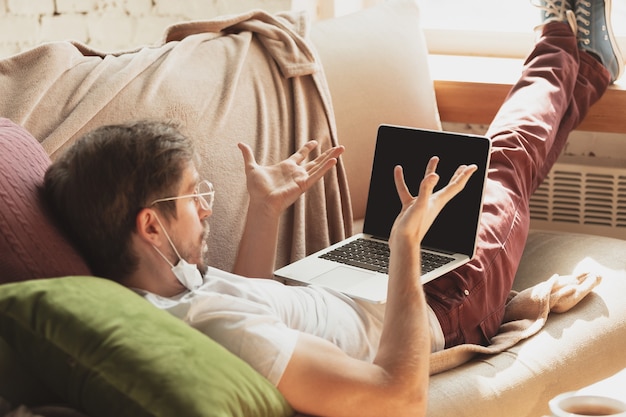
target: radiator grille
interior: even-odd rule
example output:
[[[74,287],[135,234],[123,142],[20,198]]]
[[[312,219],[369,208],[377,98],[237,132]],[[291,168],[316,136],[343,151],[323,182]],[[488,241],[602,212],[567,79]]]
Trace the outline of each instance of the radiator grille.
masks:
[[[626,167],[621,167],[614,162],[601,165],[561,162],[557,162],[543,183],[530,199],[532,227],[545,229],[562,230],[603,235],[622,238],[626,238]],[[594,162],[594,158],[585,158]]]

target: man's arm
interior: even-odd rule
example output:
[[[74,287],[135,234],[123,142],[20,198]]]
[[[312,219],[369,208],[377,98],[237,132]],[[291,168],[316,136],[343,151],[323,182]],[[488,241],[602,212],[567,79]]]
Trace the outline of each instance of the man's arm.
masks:
[[[444,205],[464,187],[476,166],[460,167],[447,186],[433,194],[438,177],[435,171],[438,159],[434,157],[429,164],[417,198],[411,195],[404,182],[402,169],[397,167],[394,172],[396,185],[403,207],[393,226],[390,241],[391,251],[389,289],[382,334],[377,354],[372,364],[351,358],[331,343],[306,334],[300,335],[293,355],[278,386],[289,403],[300,412],[323,416],[397,416],[408,415],[412,417],[424,416],[426,412],[429,373],[430,335],[425,297],[420,279],[421,272],[419,248],[422,238]]]
[[[330,148],[311,161],[306,161],[310,152],[317,147],[317,142],[311,140],[290,157],[277,164],[269,166],[262,166],[257,163],[249,146],[244,144],[239,144],[244,160],[249,200],[243,233],[233,271],[234,273],[244,276],[262,278],[272,278],[274,271],[277,247],[279,219],[285,210],[290,206],[307,190],[337,164],[337,159],[345,149],[341,146]]]
[[[430,345],[430,334],[423,292],[418,278],[420,269],[418,256],[408,252],[409,257],[390,266],[390,276],[394,276],[394,284],[390,288],[383,332],[377,356],[372,364],[349,357],[332,343],[301,332],[294,353],[277,388],[295,409],[306,414],[325,416],[343,416],[376,417],[409,415],[413,417],[425,416],[426,410]]]

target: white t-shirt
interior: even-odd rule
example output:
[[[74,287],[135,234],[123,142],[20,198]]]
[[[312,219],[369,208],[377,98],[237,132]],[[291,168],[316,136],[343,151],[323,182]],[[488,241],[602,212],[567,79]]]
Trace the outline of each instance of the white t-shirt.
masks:
[[[382,328],[384,306],[355,300],[334,291],[314,286],[287,286],[274,280],[245,278],[214,268],[209,268],[202,285],[194,291],[186,291],[177,296],[167,298],[143,291],[138,291],[152,303],[178,317],[205,334],[245,361],[272,383],[277,385],[293,353],[299,332],[305,332],[325,339],[335,344],[349,356],[371,362],[375,356]],[[435,314],[430,311],[431,322]],[[436,326],[441,330],[437,321]]]

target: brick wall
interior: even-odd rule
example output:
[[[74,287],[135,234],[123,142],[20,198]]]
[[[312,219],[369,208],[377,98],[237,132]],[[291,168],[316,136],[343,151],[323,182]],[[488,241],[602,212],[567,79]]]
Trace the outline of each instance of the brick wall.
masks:
[[[11,55],[45,42],[70,39],[81,41],[101,50],[110,51],[133,48],[159,41],[164,29],[170,24],[185,20],[206,19],[222,15],[242,12],[255,8],[261,8],[271,12],[291,9],[292,0],[0,0],[0,57]]]

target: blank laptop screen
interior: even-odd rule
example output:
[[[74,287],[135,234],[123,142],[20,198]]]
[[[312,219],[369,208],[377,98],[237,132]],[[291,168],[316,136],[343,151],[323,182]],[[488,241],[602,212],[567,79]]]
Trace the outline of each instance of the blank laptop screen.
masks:
[[[393,170],[396,165],[402,165],[408,187],[413,195],[417,195],[420,182],[423,179],[427,163],[432,156],[439,156],[440,160],[436,171],[441,176],[435,191],[446,185],[460,164],[476,164],[479,170],[473,174],[464,190],[452,199],[439,215],[422,242],[422,247],[472,255],[475,247],[475,237],[481,210],[485,175],[489,161],[490,141],[486,137],[463,134],[415,129],[385,125],[379,127],[363,232],[387,239],[394,221],[401,207],[393,179]]]

